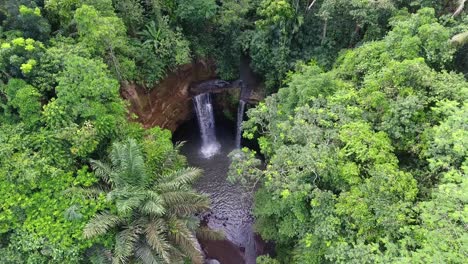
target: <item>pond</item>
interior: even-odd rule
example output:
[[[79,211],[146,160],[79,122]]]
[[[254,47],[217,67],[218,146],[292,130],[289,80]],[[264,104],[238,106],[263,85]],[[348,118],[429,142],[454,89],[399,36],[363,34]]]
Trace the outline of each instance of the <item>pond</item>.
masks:
[[[217,259],[221,264],[238,263],[254,264],[258,253],[256,248],[262,248],[260,239],[253,233],[253,224],[254,220],[251,214],[251,200],[245,195],[240,187],[229,183],[226,178],[230,161],[227,156],[235,147],[235,139],[236,127],[234,123],[219,116],[215,122],[215,134],[219,148],[216,153],[209,157],[201,151],[204,143],[196,117],[180,126],[174,134],[174,142],[186,141],[180,152],[187,157],[189,165],[203,169],[205,174],[196,182],[195,187],[198,191],[208,194],[212,199],[211,211],[201,216],[203,220],[210,228],[223,231],[226,237],[225,241],[200,241],[208,259]]]

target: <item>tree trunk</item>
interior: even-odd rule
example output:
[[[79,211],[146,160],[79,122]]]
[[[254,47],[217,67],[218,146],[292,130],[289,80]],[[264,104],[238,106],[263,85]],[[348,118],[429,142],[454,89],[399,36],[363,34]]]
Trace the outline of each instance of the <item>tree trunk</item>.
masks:
[[[325,42],[327,31],[327,29],[328,19],[325,19],[324,23],[322,37],[321,44],[322,46]]]

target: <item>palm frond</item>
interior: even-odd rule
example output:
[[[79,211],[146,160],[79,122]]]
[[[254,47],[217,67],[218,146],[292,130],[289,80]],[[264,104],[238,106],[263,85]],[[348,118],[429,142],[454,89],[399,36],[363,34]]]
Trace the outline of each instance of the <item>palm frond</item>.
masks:
[[[175,171],[170,174],[162,176],[154,187],[160,190],[177,190],[184,186],[192,184],[196,179],[202,175],[202,170],[197,168],[187,167],[189,168],[182,169]]]
[[[145,186],[149,179],[147,175],[145,167],[144,160],[140,147],[134,139],[130,139],[126,142],[118,143],[114,143],[110,156],[111,161],[117,172],[113,174],[114,178],[114,182],[120,187],[127,186]]]
[[[128,180],[133,180],[132,183],[135,183],[134,186],[146,186],[147,181],[149,180],[146,175],[146,169],[142,152],[140,147],[134,139],[129,139],[127,147],[127,158],[125,161],[129,163],[126,165],[130,178],[132,178]]]
[[[176,205],[178,204],[185,203],[190,204],[194,203],[199,204],[205,204],[209,206],[209,201],[210,203],[209,197],[206,195],[197,193],[193,191],[172,191],[170,192],[165,192],[161,194],[161,197],[168,206]]]
[[[171,260],[169,251],[171,247],[168,243],[165,237],[166,229],[164,221],[161,219],[154,219],[146,225],[145,232],[145,237],[147,242],[156,253],[167,263],[171,263]]]
[[[71,206],[66,210],[65,209],[64,215],[65,219],[66,219],[69,221],[73,221],[77,220],[82,219],[83,215],[80,212],[81,207],[78,205],[75,204]]]
[[[136,247],[135,251],[135,255],[137,259],[140,259],[142,263],[147,264],[156,264],[169,263],[164,261],[159,255],[155,254],[148,244],[144,243],[139,243]]]
[[[112,255],[110,251],[102,246],[100,245],[95,245],[88,249],[86,254],[87,256],[87,260],[92,264],[110,264],[112,259]]]
[[[170,252],[171,260],[171,264],[176,263],[180,264],[188,262],[186,260],[187,256],[179,249],[174,246],[171,246]]]
[[[81,187],[73,187],[69,188],[62,192],[63,195],[67,197],[72,197],[78,195],[81,197],[91,198],[95,198],[99,196],[100,194],[104,193],[104,190],[98,186],[94,186],[96,187],[89,187],[85,188]]]
[[[193,192],[185,192],[181,191],[179,192],[176,191],[172,192],[168,192],[161,194],[166,206],[171,213],[181,216],[188,216],[192,215],[196,213],[203,212],[210,209],[210,201],[207,196],[198,194]]]
[[[119,188],[115,188],[107,194],[109,200],[126,199],[132,197],[139,197],[143,200],[148,194],[148,190],[145,190],[139,187],[129,186],[124,186],[126,187]]]
[[[204,227],[199,227],[196,232],[197,239],[198,238],[202,240],[221,240],[225,239],[225,235],[224,235],[223,231],[219,230],[213,230],[207,227],[203,226]]]
[[[115,263],[126,263],[128,259],[132,255],[135,248],[135,245],[139,238],[141,231],[140,227],[136,226],[130,226],[124,230],[117,233],[116,238],[113,261]]]
[[[105,212],[103,213],[98,214],[93,218],[91,219],[85,227],[83,233],[85,238],[89,238],[104,234],[105,233],[110,229],[122,223],[123,221],[121,218],[115,215]]]
[[[144,191],[144,195],[145,195],[147,199],[152,199],[157,201],[161,200],[161,195],[157,192],[150,189]]]
[[[202,252],[201,247],[193,233],[186,225],[183,221],[178,219],[172,218],[170,221],[173,228],[169,233],[170,239],[177,244],[182,251],[184,253],[191,259],[192,263],[200,264],[203,263],[204,258]]]
[[[165,215],[163,214],[167,211],[166,210],[162,203],[162,200],[160,200],[148,199],[148,200],[144,202],[140,209],[141,212],[147,215],[160,216]]]
[[[111,185],[113,182],[111,175],[113,174],[113,171],[111,166],[100,161],[96,160],[92,160],[90,161],[91,167],[95,173],[95,175],[102,179],[104,182]]]
[[[144,196],[140,195],[136,195],[126,198],[120,199],[116,199],[115,202],[116,207],[119,214],[124,215],[128,215],[138,208],[142,203],[144,199]]]
[[[186,141],[178,141],[180,142],[176,142],[174,146],[174,149],[178,152],[180,151],[183,146],[188,142]]]
[[[117,209],[117,215],[105,212],[97,215],[85,226],[84,237],[89,238],[103,234],[117,226],[121,226],[117,234],[112,259],[113,263],[126,263],[133,254],[135,262],[152,263],[175,263],[189,256],[193,263],[202,263],[203,255],[194,230],[198,227],[199,221],[194,221],[190,227],[187,217],[191,217],[196,213],[209,209],[209,200],[207,196],[198,194],[192,189],[191,185],[202,173],[201,169],[191,168],[182,169],[169,174],[161,175],[154,181],[154,186],[147,186],[154,178],[146,169],[143,152],[137,141],[131,139],[127,141],[113,144],[112,152],[109,154],[110,164],[92,160],[91,164],[96,174],[106,182],[111,184],[111,190],[106,190],[108,200],[113,201]],[[222,237],[218,232],[200,230],[200,237],[218,238]],[[79,192],[88,195],[102,193],[102,190],[89,188]],[[172,157],[176,162],[178,153],[174,151]],[[169,218],[169,224],[165,219]],[[127,227],[121,227],[127,223]],[[176,218],[181,217],[185,219]]]
[[[199,227],[201,222],[200,218],[199,218],[194,215],[190,216],[184,217],[179,217],[179,218],[184,220],[184,222],[189,230],[193,231],[194,233]]]

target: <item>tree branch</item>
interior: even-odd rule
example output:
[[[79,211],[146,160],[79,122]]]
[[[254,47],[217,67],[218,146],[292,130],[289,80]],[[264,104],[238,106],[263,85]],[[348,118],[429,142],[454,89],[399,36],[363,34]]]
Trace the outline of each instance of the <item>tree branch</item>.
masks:
[[[307,8],[308,11],[311,9],[316,2],[318,0],[313,0],[309,6]]]
[[[459,0],[459,5],[457,9],[453,14],[452,17],[458,16],[463,10],[464,9],[464,5],[466,1],[467,0]]]

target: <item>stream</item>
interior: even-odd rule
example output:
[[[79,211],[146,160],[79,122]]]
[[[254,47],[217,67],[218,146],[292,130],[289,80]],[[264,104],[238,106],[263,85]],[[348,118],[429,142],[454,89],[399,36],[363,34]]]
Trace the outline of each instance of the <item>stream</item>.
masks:
[[[212,210],[201,216],[203,220],[211,229],[222,230],[226,236],[226,240],[220,241],[200,241],[206,255],[207,259],[215,259],[224,264],[254,264],[257,255],[256,244],[261,245],[260,239],[253,234],[253,218],[251,214],[251,201],[245,198],[240,187],[229,183],[226,179],[230,161],[227,155],[236,148],[235,136],[236,130],[235,124],[221,118],[216,118],[215,141],[220,145],[216,153],[209,153],[208,158],[204,149],[207,143],[203,136],[203,129],[199,129],[198,121],[193,119],[180,126],[174,135],[174,142],[186,141],[180,152],[187,157],[189,165],[203,169],[205,174],[196,182],[195,187],[198,191],[208,194],[211,198],[211,203]]]

